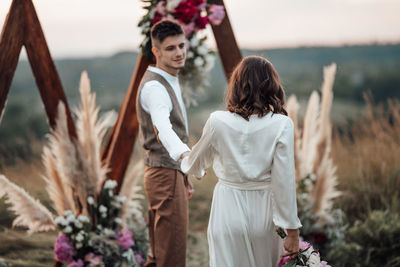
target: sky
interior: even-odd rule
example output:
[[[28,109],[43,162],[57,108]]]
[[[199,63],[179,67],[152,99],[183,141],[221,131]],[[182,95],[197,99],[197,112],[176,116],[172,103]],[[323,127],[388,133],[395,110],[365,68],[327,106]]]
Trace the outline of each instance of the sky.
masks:
[[[400,42],[400,0],[261,0],[224,0],[233,29],[240,48],[273,48],[320,45],[329,46],[375,43],[395,43]],[[137,24],[144,13],[143,3],[139,0],[34,0],[35,7],[42,25],[51,53],[55,58],[76,57],[107,56],[122,50],[137,50],[142,38]],[[0,0],[0,25],[2,28],[12,0]],[[215,46],[211,30],[206,31],[210,38],[209,45]]]

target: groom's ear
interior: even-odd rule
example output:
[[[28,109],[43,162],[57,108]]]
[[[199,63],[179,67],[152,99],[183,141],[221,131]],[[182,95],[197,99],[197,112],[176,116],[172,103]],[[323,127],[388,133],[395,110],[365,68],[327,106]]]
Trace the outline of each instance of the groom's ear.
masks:
[[[159,49],[157,47],[153,46],[151,50],[154,55],[154,56],[158,57],[159,55]]]

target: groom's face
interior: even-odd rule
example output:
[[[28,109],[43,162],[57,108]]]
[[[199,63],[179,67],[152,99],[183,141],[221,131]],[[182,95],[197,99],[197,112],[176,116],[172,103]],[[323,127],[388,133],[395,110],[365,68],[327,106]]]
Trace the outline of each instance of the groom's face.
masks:
[[[153,49],[153,53],[154,53],[157,59],[157,63],[163,68],[177,70],[182,69],[184,66],[186,58],[186,47],[185,42],[186,44],[185,34],[180,34],[182,35],[170,36],[164,39],[162,43],[158,43]]]

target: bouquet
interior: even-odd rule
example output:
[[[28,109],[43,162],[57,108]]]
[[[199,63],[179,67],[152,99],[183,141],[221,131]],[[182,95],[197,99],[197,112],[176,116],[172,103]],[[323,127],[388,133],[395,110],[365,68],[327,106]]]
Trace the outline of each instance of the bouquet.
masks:
[[[302,266],[309,267],[332,267],[325,261],[321,261],[320,255],[318,251],[314,249],[312,245],[304,241],[300,241],[299,246],[299,251],[295,258],[293,259],[289,256],[282,257],[277,266],[280,267],[304,267]],[[286,238],[286,233],[281,228],[277,228],[277,232],[282,238]],[[285,249],[283,253],[286,253]]]
[[[206,35],[198,36],[201,31],[205,29],[208,24],[219,25],[225,17],[225,11],[223,6],[219,5],[208,5],[205,0],[146,0],[142,0],[146,4],[145,8],[147,12],[140,21],[138,25],[141,29],[141,32],[145,37],[140,46],[143,55],[149,60],[155,60],[151,50],[151,44],[150,31],[152,26],[159,21],[165,19],[175,20],[182,25],[187,39],[187,57],[185,67],[181,72],[180,78],[184,88],[183,93],[187,104],[197,104],[194,99],[195,93],[192,88],[200,92],[207,84],[206,76],[213,66],[215,52],[209,49],[205,43],[207,39]]]

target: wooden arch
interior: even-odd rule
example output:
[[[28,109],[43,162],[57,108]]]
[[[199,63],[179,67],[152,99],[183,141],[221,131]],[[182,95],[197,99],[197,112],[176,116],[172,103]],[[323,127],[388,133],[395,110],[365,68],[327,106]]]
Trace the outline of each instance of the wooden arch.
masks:
[[[54,128],[57,111],[58,101],[65,103],[68,120],[69,133],[72,138],[76,138],[76,130],[62,85],[54,63],[51,56],[35,9],[32,0],[13,0],[2,30],[0,38],[0,114],[2,114],[16,68],[22,46],[25,46],[30,64],[49,120],[50,127]],[[109,177],[117,181],[119,191],[131,155],[138,131],[138,124],[135,99],[140,81],[150,62],[140,54],[126,95],[120,109],[116,123],[112,129],[102,151],[102,158],[110,168]],[[227,14],[219,26],[212,25],[212,28],[227,80],[234,67],[242,58]],[[210,4],[224,5],[223,0],[208,0]]]

